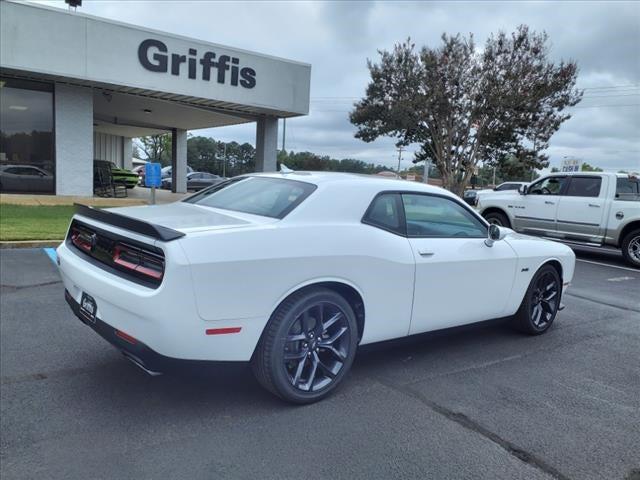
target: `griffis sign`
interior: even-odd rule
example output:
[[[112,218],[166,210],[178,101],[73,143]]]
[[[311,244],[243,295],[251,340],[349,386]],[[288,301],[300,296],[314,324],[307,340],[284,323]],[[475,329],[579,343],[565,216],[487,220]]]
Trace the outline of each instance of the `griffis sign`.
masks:
[[[256,73],[253,68],[240,66],[239,58],[222,55],[216,58],[216,54],[211,51],[204,52],[199,60],[197,49],[188,48],[188,56],[175,53],[168,53],[167,45],[156,39],[146,39],[138,46],[138,58],[142,66],[149,71],[165,73],[169,72],[173,75],[178,76],[185,70],[188,78],[195,79],[199,75],[202,80],[211,81],[212,69],[216,70],[213,76],[216,82],[224,85],[228,81],[231,86],[241,86],[248,89],[254,88],[256,84]],[[230,75],[226,74],[230,70]]]

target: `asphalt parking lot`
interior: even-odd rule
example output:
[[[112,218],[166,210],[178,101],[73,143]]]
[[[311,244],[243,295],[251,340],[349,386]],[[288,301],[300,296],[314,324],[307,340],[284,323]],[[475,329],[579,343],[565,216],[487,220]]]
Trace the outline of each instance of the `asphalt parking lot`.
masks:
[[[154,378],[145,375],[73,316],[63,299],[63,289],[53,263],[42,250],[0,251],[1,284],[0,355],[0,475],[3,479],[202,478],[263,479],[314,478],[385,479],[398,478],[611,479],[640,478],[640,290],[640,271],[626,268],[618,255],[580,251],[574,281],[554,326],[547,334],[536,338],[522,336],[501,325],[493,324],[365,348],[360,354],[346,383],[332,398],[314,405],[292,408],[261,390],[245,367],[176,373]]]

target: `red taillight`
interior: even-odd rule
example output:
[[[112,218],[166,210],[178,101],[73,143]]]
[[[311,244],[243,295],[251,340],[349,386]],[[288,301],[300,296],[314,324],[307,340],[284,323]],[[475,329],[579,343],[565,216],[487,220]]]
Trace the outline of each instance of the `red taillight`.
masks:
[[[130,247],[122,244],[118,244],[114,247],[112,260],[116,264],[125,268],[158,280],[163,278],[164,262],[154,255],[139,249]]]
[[[72,243],[78,248],[86,252],[91,252],[93,247],[92,239],[91,235],[83,232],[77,229],[72,229],[71,239]]]

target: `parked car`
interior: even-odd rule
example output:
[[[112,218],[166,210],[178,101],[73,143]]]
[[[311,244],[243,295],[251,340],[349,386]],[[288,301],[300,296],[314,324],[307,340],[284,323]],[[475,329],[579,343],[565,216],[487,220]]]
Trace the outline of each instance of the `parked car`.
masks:
[[[464,191],[463,198],[466,203],[474,207],[477,203],[477,198],[478,190],[469,189]]]
[[[516,231],[550,238],[571,243],[600,247],[611,247],[620,249],[627,262],[640,269],[640,179],[631,175],[600,172],[594,173],[580,172],[548,175],[525,187],[522,192],[514,192],[507,194],[483,196],[479,198],[478,210],[491,223],[511,228]]]
[[[512,193],[515,191],[521,190],[524,186],[528,185],[528,182],[519,182],[514,181],[510,182],[505,182],[500,184],[493,188],[485,189],[478,190],[475,201],[476,201],[476,205],[482,196],[497,194]]]
[[[250,362],[258,381],[268,390],[290,402],[307,403],[319,400],[335,390],[351,368],[357,346],[511,315],[513,324],[526,334],[539,335],[548,330],[561,306],[562,295],[573,276],[575,256],[568,246],[512,233],[509,229],[490,224],[452,193],[420,183],[332,172],[289,172],[238,176],[172,204],[104,209],[79,206],[66,238],[57,251],[66,300],[77,316],[144,370],[157,375],[175,360]]]
[[[137,185],[138,181],[138,175],[130,170],[123,168],[118,167],[112,162],[101,160],[94,160],[94,171],[102,165],[111,164],[111,173],[113,177],[113,182],[124,184],[128,189],[132,189]]]
[[[518,190],[522,187],[529,184],[529,182],[524,182],[510,181],[502,183],[491,189],[485,189],[479,190],[479,193],[504,192]]]
[[[187,190],[192,191],[198,191],[210,186],[224,181],[224,178],[217,175],[206,172],[192,172],[187,174]],[[171,189],[172,185],[172,180],[170,177],[162,180],[162,188]]]
[[[54,193],[54,178],[52,174],[38,167],[31,165],[2,165],[0,168],[0,192],[25,192]]]
[[[171,178],[172,176],[172,166],[166,166],[161,169],[161,178]],[[190,173],[194,171],[191,167],[187,165],[187,173]]]

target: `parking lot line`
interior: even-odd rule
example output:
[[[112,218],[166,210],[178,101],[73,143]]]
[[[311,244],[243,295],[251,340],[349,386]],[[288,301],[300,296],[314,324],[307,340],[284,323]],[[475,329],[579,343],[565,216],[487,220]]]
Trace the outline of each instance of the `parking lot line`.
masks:
[[[43,249],[52,262],[57,265],[57,254],[55,248],[43,248]]]
[[[577,262],[581,262],[593,264],[615,268],[634,272],[638,273],[638,270],[633,268],[614,265],[606,263],[593,261],[589,260],[579,259],[580,258],[576,259]]]

